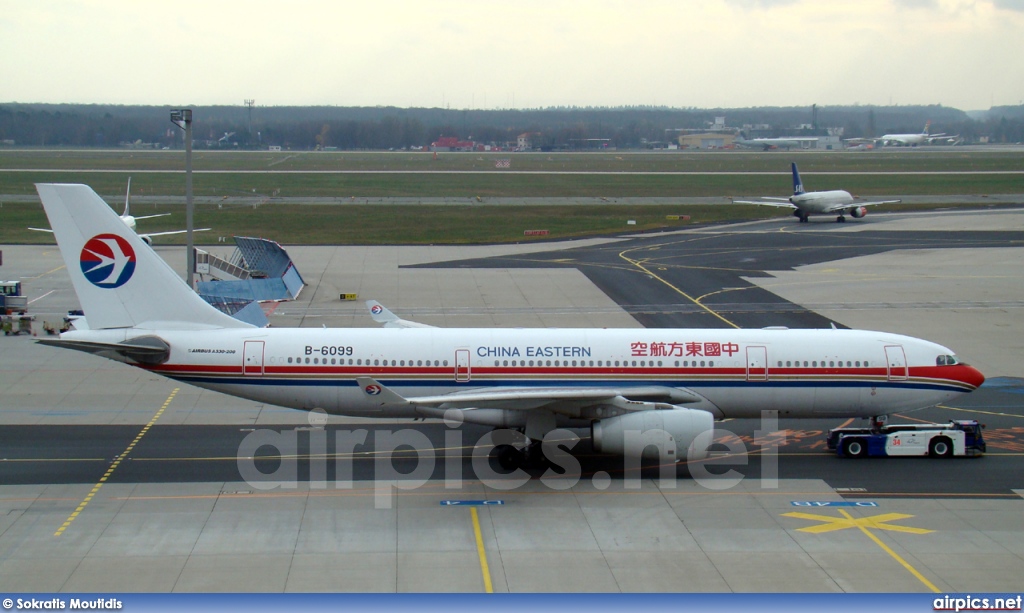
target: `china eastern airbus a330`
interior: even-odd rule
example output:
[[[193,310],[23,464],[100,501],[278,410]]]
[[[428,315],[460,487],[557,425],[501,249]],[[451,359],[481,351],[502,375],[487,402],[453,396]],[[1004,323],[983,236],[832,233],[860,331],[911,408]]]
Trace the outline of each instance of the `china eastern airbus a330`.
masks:
[[[707,448],[694,448],[695,440],[709,440],[715,419],[760,417],[762,411],[775,410],[784,418],[871,417],[932,406],[976,389],[985,379],[978,370],[960,362],[946,346],[887,332],[828,329],[446,329],[411,325],[372,302],[371,309],[384,329],[258,328],[236,320],[207,304],[86,185],[41,184],[37,187],[85,315],[85,325],[42,343],[94,353],[186,383],[240,397],[302,410],[322,409],[331,414],[399,418],[448,417],[456,410],[464,422],[524,431],[530,445],[521,451],[506,445],[497,459],[511,467],[537,451],[544,436],[558,427],[589,428],[596,451],[636,456],[705,457]]]
[[[846,190],[836,190],[809,192],[805,192],[796,164],[792,162],[793,195],[788,198],[774,197],[766,197],[759,201],[733,200],[735,204],[752,204],[756,205],[789,208],[793,209],[793,215],[799,218],[800,222],[807,223],[809,215],[816,214],[837,214],[837,222],[846,222],[845,215],[849,215],[855,218],[862,218],[867,215],[866,207],[882,204],[898,204],[901,200],[892,200],[867,202],[859,201]]]

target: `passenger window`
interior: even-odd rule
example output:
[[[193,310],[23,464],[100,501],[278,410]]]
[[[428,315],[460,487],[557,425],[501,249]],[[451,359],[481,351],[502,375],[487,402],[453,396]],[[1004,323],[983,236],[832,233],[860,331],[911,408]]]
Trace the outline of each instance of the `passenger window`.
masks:
[[[293,358],[289,357],[287,360],[288,365],[289,364],[293,363]]]

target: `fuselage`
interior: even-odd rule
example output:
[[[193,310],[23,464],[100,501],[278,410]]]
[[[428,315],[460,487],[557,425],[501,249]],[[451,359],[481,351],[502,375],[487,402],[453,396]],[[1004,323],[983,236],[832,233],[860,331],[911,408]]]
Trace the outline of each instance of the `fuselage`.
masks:
[[[844,190],[830,190],[826,191],[805,192],[800,194],[795,194],[789,198],[791,203],[799,209],[807,213],[823,213],[828,212],[837,205],[853,204],[854,200],[853,196],[848,192]]]
[[[896,143],[902,145],[917,145],[926,141],[930,135],[926,133],[919,134],[887,134],[878,139],[887,144]]]
[[[305,410],[319,408],[333,414],[418,417],[415,407],[382,410],[357,383],[356,377],[370,377],[405,397],[430,396],[491,388],[576,389],[650,387],[686,389],[703,399],[687,407],[706,410],[719,418],[759,417],[764,410],[778,410],[781,417],[872,416],[933,406],[976,388],[985,378],[974,368],[957,362],[949,349],[928,341],[882,332],[846,330],[618,329],[223,329],[192,331],[137,329],[67,332],[61,338],[117,343],[143,336],[156,336],[172,348],[166,362],[142,367],[180,381],[250,399]]]

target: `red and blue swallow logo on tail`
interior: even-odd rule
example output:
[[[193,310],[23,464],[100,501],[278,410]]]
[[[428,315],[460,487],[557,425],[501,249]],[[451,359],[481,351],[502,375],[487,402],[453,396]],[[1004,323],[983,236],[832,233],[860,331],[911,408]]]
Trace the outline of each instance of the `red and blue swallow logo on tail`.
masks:
[[[133,275],[136,265],[136,254],[127,241],[122,237],[112,234],[100,234],[88,240],[83,247],[80,256],[80,263],[83,274],[89,282],[98,287],[108,289],[118,288],[126,283]]]
[[[371,308],[371,313],[375,315],[380,315],[383,311],[383,307],[380,305],[373,305]]]

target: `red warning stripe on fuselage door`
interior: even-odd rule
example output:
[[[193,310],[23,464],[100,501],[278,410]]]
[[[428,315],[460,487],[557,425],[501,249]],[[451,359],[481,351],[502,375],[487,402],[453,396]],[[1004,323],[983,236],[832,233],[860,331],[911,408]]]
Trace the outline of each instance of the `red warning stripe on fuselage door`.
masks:
[[[470,353],[469,349],[457,349],[455,359],[455,378],[456,382],[469,382],[471,378]]]
[[[888,378],[891,381],[902,381],[908,379],[908,368],[906,356],[902,345],[885,345],[885,355],[886,353]]]
[[[265,345],[264,341],[245,341],[243,355],[243,374],[249,376],[262,376],[264,373],[264,355]]]
[[[748,381],[767,381],[767,351],[765,346],[749,346],[746,348],[747,360],[747,368],[746,377]]]

